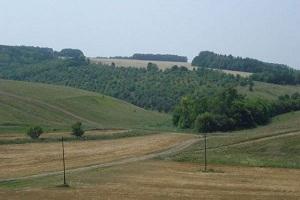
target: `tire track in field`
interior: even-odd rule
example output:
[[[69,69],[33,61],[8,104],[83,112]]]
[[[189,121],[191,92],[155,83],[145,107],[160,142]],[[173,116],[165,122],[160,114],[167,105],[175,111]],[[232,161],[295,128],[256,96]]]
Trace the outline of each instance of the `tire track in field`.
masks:
[[[69,169],[67,169],[67,173],[78,172],[79,172],[100,168],[111,167],[113,166],[131,163],[134,162],[147,160],[162,156],[165,156],[179,152],[196,143],[201,139],[199,138],[194,138],[192,139],[186,140],[182,142],[179,142],[175,144],[171,147],[167,149],[160,151],[140,156],[126,158],[109,162],[80,167]],[[63,173],[63,171],[54,171],[56,172],[51,172],[43,173],[32,175],[20,177],[4,179],[0,179],[0,184],[6,182],[22,180],[34,178],[39,178],[54,175],[59,175]]]
[[[82,117],[73,113],[62,108],[45,102],[40,100],[34,99],[27,97],[25,97],[21,96],[6,92],[2,91],[0,91],[0,95],[2,95],[14,98],[31,103],[34,103],[42,105],[55,110],[61,112],[74,118],[78,120],[90,123],[92,125],[96,126],[97,128],[102,127],[103,127],[102,124],[99,123]]]

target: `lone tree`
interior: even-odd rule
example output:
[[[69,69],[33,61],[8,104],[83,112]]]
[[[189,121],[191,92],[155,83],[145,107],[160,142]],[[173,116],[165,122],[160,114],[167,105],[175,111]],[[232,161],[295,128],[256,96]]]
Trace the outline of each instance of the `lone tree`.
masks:
[[[72,135],[76,136],[77,137],[82,137],[83,133],[84,135],[84,130],[82,128],[82,123],[80,122],[76,122],[76,123],[72,125]]]
[[[33,139],[38,139],[43,132],[43,129],[41,127],[37,126],[33,127],[31,127],[28,129],[26,134]]]

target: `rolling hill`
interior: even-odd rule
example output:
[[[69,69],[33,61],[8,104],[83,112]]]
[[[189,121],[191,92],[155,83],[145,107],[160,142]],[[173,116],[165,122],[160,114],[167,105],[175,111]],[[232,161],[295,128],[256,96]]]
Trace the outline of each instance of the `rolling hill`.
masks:
[[[47,131],[70,129],[71,124],[77,121],[81,121],[86,128],[138,128],[149,129],[158,127],[162,128],[171,126],[170,115],[145,110],[123,101],[97,93],[66,87],[35,83],[5,80],[0,79],[0,132],[23,132],[29,125],[40,125]]]

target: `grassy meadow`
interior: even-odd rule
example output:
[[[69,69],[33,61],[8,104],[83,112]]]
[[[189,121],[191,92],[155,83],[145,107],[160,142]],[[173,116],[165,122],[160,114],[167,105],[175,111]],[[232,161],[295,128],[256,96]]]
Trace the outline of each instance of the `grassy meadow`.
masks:
[[[123,101],[97,93],[66,87],[43,84],[4,80],[0,80],[0,133],[13,132],[23,132],[28,127],[32,125],[39,125],[48,131],[54,131],[69,130],[71,125],[76,121],[80,121],[84,124],[85,128],[124,128],[128,129],[132,128],[153,129],[171,129],[171,116],[153,111],[148,111]]]
[[[300,85],[281,85],[268,83],[260,82],[256,82],[255,80],[254,84],[253,91],[249,91],[248,87],[238,87],[238,91],[243,94],[245,94],[250,97],[257,97],[266,99],[273,100],[277,99],[279,96],[289,94],[289,95],[294,93],[296,92],[300,92]]]
[[[300,126],[299,122],[300,116],[300,112],[293,112],[275,117],[269,125],[259,127],[252,129],[238,131],[227,133],[216,133],[208,135],[208,164],[214,164],[239,165],[249,166],[270,167],[296,168],[300,168]],[[203,163],[204,157],[203,151],[205,142],[201,141],[193,145],[184,151],[172,156],[171,159],[175,161]]]

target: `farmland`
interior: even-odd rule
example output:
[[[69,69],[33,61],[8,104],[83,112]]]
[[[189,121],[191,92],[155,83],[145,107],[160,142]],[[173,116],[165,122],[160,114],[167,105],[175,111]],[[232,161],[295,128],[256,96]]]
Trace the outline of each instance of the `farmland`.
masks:
[[[116,66],[121,67],[127,67],[146,68],[148,64],[149,63],[153,63],[157,65],[160,69],[164,70],[172,67],[176,65],[180,67],[181,66],[183,66],[189,69],[189,70],[193,70],[195,68],[190,64],[192,63],[178,62],[158,61],[151,61],[127,59],[123,59],[105,58],[90,58],[93,63],[111,65],[113,62]],[[220,70],[224,72],[224,73],[236,75],[238,74],[243,77],[247,77],[251,75],[251,73],[237,71],[225,70]]]
[[[300,199],[298,183],[300,176],[300,152],[299,145],[300,128],[299,124],[300,112],[292,112],[273,118],[270,124],[255,128],[224,133],[211,133],[208,137],[208,172],[203,172],[203,137],[190,130],[179,130],[172,126],[170,114],[147,110],[117,99],[97,93],[69,87],[27,82],[0,80],[0,199],[58,199],[75,198],[95,199],[100,196],[106,199],[248,199]],[[251,97],[259,97],[271,100],[277,99],[279,95],[290,94],[299,91],[299,86],[286,86],[259,82],[255,82],[253,91],[249,91],[248,87],[237,87],[239,92]],[[63,135],[65,139],[65,149],[68,187],[61,187],[62,181],[61,145],[60,140]],[[32,140],[24,134],[26,129],[34,125],[41,125],[46,132],[38,140]],[[77,121],[83,122],[86,131],[83,138],[76,138],[70,134],[70,126]]]
[[[115,140],[110,140],[80,141],[80,140],[68,142],[65,144],[68,160],[68,167],[69,169],[95,165],[123,159],[137,157],[167,149],[178,143],[194,138],[196,136],[181,134],[155,134],[147,136],[126,138]],[[58,141],[54,143],[42,143],[22,144],[0,145],[0,157],[2,161],[0,165],[0,179],[13,178],[50,172],[60,171],[61,167],[60,163],[61,145]]]
[[[206,199],[246,199],[265,199],[269,200],[278,199],[288,199],[295,200],[300,198],[300,192],[298,186],[300,175],[299,170],[285,169],[257,168],[241,167],[233,167],[218,165],[211,166],[217,171],[214,173],[204,173],[199,170],[202,166],[197,164],[192,164],[180,163],[169,161],[144,161],[106,168],[92,170],[83,172],[68,174],[68,179],[72,186],[71,188],[61,188],[56,186],[61,180],[60,176],[47,177],[46,179],[33,179],[25,181],[7,183],[5,188],[0,189],[0,196],[7,199],[38,199],[42,197],[44,199],[60,199],[73,198],[96,199],[100,197],[104,199]],[[18,188],[18,192],[8,188]]]
[[[197,199],[201,198],[210,199],[298,199],[300,195],[300,191],[298,186],[300,175],[299,169],[283,169],[287,168],[299,168],[299,133],[300,128],[298,124],[300,113],[296,112],[275,117],[269,125],[247,130],[224,133],[215,133],[209,136],[208,140],[209,172],[203,172],[203,142],[202,138],[193,134],[165,133],[118,139],[87,141],[70,141],[66,143],[67,180],[71,188],[64,188],[58,187],[62,182],[61,169],[60,143],[48,143],[16,144],[0,145],[2,162],[0,168],[2,179],[10,179],[0,181],[0,195],[6,199],[38,199],[42,196],[45,199],[85,198],[90,200],[100,196],[106,199]],[[99,134],[111,134],[124,131],[122,130],[108,131]],[[91,135],[98,133],[94,131],[87,133]],[[39,152],[34,151],[39,148]]]

